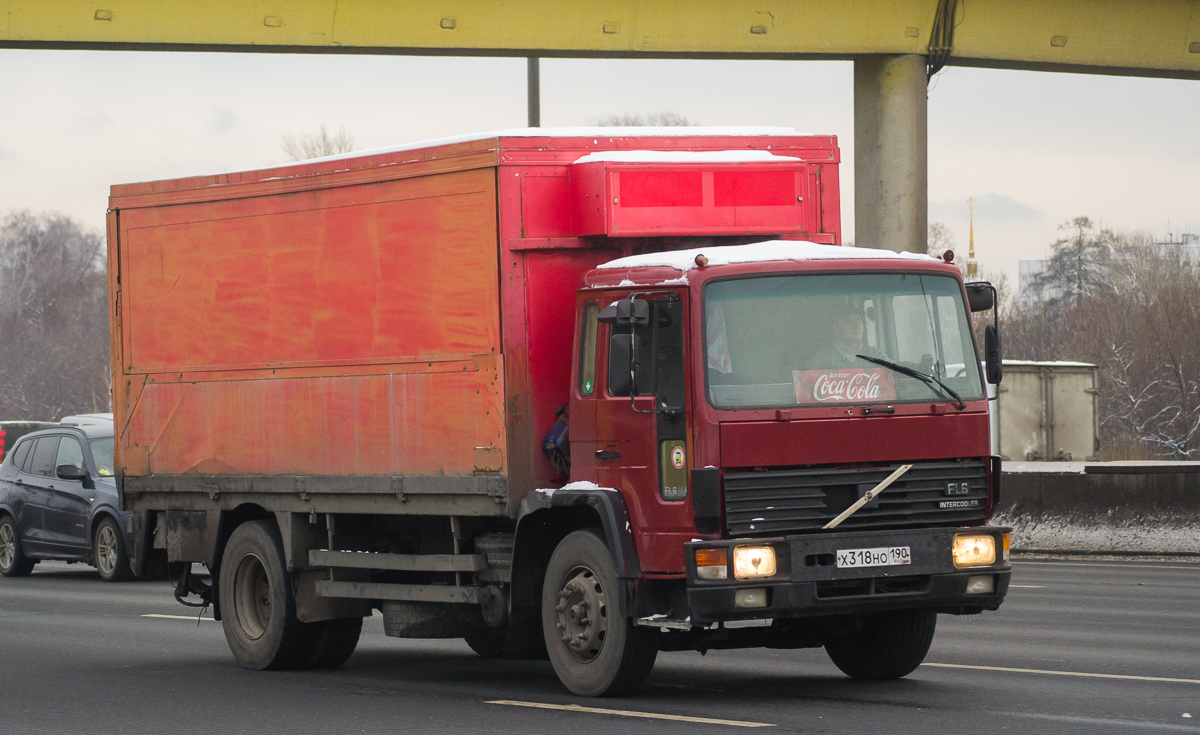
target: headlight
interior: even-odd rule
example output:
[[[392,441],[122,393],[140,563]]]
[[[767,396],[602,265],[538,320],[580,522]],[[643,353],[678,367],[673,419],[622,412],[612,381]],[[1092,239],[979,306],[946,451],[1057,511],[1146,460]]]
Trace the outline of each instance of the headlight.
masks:
[[[775,552],[774,548],[770,546],[739,546],[734,549],[734,574],[737,579],[753,579],[770,577],[775,575],[777,570]]]
[[[958,535],[954,537],[953,546],[953,558],[955,566],[960,568],[993,565],[996,560],[996,547],[995,538],[991,535],[978,534],[980,535]]]

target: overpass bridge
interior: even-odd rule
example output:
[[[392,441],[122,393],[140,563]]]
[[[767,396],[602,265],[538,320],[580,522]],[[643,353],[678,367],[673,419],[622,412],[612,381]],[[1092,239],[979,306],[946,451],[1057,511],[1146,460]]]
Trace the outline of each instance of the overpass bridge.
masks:
[[[538,58],[548,57],[845,60],[854,61],[856,241],[915,251],[925,251],[927,222],[927,80],[945,65],[1191,79],[1200,79],[1200,0],[589,0],[249,0],[207,0],[199,4],[148,0],[0,0],[0,48],[490,56],[528,57],[530,125],[538,125]]]

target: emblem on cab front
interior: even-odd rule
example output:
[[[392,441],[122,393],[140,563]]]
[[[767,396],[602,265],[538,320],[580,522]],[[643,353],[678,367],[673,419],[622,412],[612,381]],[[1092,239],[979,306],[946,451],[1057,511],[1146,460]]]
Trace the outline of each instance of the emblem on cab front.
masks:
[[[950,496],[961,495],[965,495],[969,493],[969,482],[950,482],[946,484],[945,495]]]

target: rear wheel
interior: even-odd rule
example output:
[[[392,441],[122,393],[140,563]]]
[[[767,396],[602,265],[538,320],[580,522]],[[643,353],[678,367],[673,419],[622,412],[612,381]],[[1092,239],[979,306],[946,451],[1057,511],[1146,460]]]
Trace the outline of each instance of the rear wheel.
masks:
[[[936,612],[922,610],[904,610],[881,613],[865,620],[861,630],[825,642],[825,648],[833,663],[848,676],[861,680],[876,680],[900,678],[914,671],[924,659],[930,647],[936,627]]]
[[[469,636],[464,639],[469,647],[478,655],[484,658],[498,658],[502,657],[505,649],[506,639],[505,635],[478,635],[476,636]]]
[[[336,619],[309,624],[315,629],[314,647],[307,668],[328,669],[340,666],[348,660],[355,650],[360,637],[364,618],[356,618]]]
[[[29,575],[32,571],[36,561],[25,556],[22,550],[18,533],[15,524],[10,516],[0,516],[0,574],[6,577],[21,577]]]
[[[295,602],[285,565],[280,533],[273,524],[263,521],[246,522],[234,529],[222,556],[219,579],[219,591],[222,608],[222,622],[228,645],[239,663],[247,669],[262,670],[294,669],[309,666],[316,652],[317,632],[312,625],[304,625],[296,617]]]
[[[546,571],[542,599],[543,632],[549,657],[560,680],[573,693],[583,696],[617,696],[634,692],[641,687],[651,672],[658,652],[657,631],[633,625],[632,620],[621,616],[618,607],[618,582],[609,550],[598,534],[588,529],[568,534],[553,552]]]
[[[102,579],[111,582],[126,581],[134,577],[123,539],[116,523],[110,518],[106,518],[97,525],[93,540],[93,559]]]

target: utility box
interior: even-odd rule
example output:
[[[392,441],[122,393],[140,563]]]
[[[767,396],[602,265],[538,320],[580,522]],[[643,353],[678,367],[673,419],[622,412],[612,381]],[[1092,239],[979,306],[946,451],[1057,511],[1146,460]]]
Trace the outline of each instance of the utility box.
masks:
[[[1079,461],[1095,459],[1099,449],[1098,418],[1096,408],[1098,366],[1082,362],[1004,360],[1004,381],[998,390],[998,444],[1000,456],[1007,461]]]

